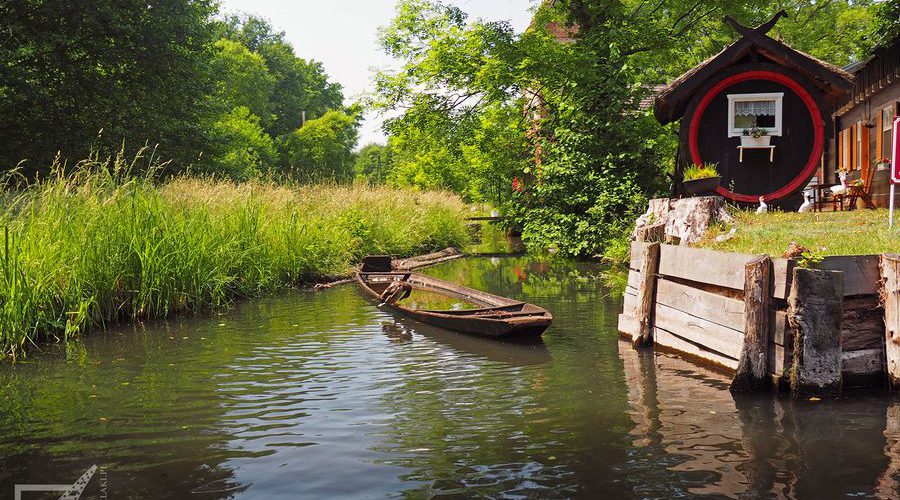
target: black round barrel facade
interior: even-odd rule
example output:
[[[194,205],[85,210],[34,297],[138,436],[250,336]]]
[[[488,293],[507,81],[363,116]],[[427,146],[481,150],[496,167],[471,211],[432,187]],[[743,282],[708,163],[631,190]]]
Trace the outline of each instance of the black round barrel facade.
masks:
[[[709,81],[695,94],[687,108],[681,123],[681,139],[688,161],[693,164],[716,163],[722,179],[718,192],[722,195],[737,202],[756,203],[762,195],[768,201],[775,201],[796,195],[809,181],[816,172],[820,164],[830,121],[824,113],[825,107],[820,93],[800,76],[786,68],[772,64],[755,63],[738,65],[728,69]],[[738,136],[728,137],[733,125],[729,115],[729,95],[740,97],[755,94],[780,94],[780,134],[771,136],[769,144],[775,148],[749,145],[741,150],[742,139]]]

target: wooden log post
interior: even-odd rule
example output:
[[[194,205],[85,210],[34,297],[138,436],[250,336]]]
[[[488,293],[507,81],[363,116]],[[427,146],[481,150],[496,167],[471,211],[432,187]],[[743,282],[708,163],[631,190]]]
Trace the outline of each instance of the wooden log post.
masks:
[[[889,385],[892,390],[900,390],[900,254],[884,254],[881,259],[881,272],[883,283],[882,298],[884,302],[885,337],[885,353],[887,373]]]
[[[791,292],[788,301],[788,320],[794,334],[793,361],[790,374],[791,392],[796,397],[811,395],[832,395],[840,393],[842,385],[842,359],[841,336],[843,313],[843,272],[802,269],[794,269]]]
[[[633,344],[635,348],[651,346],[653,342],[652,333],[651,316],[654,308],[657,273],[659,268],[660,246],[658,242],[647,244],[643,250],[640,273],[640,282],[637,296],[638,300],[634,317],[638,324],[638,328],[633,339]]]
[[[738,366],[730,386],[731,392],[747,392],[763,390],[769,383],[768,355],[769,331],[772,273],[772,260],[767,254],[749,261],[745,267],[744,298],[744,339]]]

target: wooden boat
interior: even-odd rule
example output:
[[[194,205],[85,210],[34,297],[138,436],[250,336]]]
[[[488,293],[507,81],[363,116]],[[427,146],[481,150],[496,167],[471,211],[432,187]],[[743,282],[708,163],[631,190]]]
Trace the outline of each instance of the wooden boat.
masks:
[[[398,282],[409,285],[408,289],[424,291],[468,302],[475,305],[475,309],[442,310],[416,309],[404,306],[400,301],[383,303],[401,313],[420,322],[458,332],[493,337],[511,338],[541,335],[552,322],[552,315],[546,310],[538,306],[461,286],[442,280],[428,276],[410,272],[378,271],[367,271],[365,269],[356,274],[360,287],[369,295],[381,303],[382,295],[389,286]]]

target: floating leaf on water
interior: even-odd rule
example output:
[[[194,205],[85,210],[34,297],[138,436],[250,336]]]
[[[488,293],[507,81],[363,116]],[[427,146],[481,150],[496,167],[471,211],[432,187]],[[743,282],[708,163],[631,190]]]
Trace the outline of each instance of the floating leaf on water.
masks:
[[[811,397],[810,396],[809,401],[820,401],[821,399],[822,398],[815,397]]]

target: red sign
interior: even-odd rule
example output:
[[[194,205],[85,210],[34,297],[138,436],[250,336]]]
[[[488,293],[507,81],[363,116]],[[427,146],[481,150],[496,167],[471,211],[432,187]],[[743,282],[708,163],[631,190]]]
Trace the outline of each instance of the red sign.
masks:
[[[900,184],[900,147],[898,147],[898,142],[900,142],[900,117],[896,117],[893,123],[892,136],[892,151],[891,160],[892,170],[891,179],[893,183]]]

